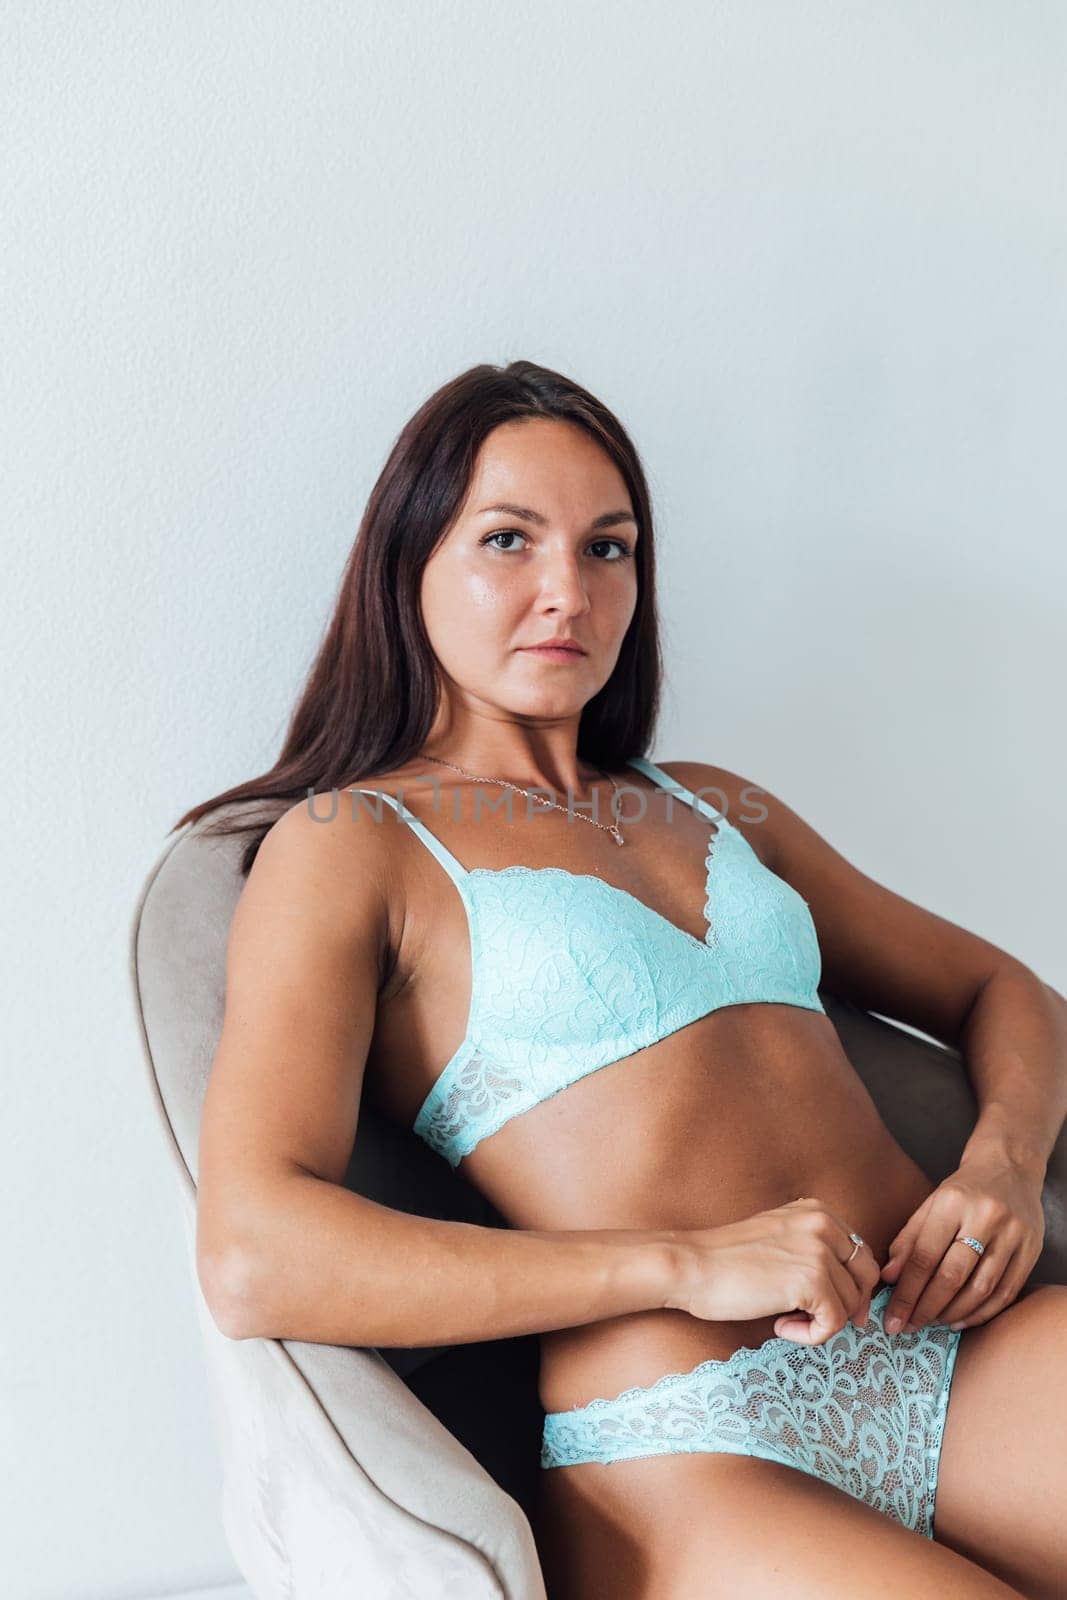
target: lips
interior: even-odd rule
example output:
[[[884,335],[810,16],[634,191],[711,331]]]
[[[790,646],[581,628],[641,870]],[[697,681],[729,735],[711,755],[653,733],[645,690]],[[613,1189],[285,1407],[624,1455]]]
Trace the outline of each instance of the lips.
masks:
[[[562,642],[556,643],[546,642],[542,644],[523,648],[536,653],[564,653],[578,657],[585,654],[584,650],[568,642]]]

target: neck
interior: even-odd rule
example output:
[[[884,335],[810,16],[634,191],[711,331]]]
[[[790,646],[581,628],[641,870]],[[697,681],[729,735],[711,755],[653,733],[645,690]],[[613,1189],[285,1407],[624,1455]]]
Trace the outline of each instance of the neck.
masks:
[[[565,800],[568,792],[576,799],[580,799],[603,780],[603,775],[590,764],[579,760],[576,753],[568,763],[532,762],[528,753],[524,756],[516,754],[509,760],[505,754],[494,756],[476,749],[453,749],[441,746],[424,750],[420,753],[430,760],[430,770],[440,777],[452,769],[437,765],[441,761],[451,763],[477,778],[504,780],[525,789],[547,791],[557,799]]]
[[[450,699],[440,702],[431,727],[422,742],[420,754],[450,762],[477,776],[503,780],[522,787],[547,790],[565,803],[568,791],[578,800],[601,780],[601,774],[578,754],[578,716],[569,715],[533,721],[513,715],[491,714],[486,705],[457,703]],[[449,769],[431,762],[427,770],[443,782]],[[457,773],[455,782],[465,782]]]

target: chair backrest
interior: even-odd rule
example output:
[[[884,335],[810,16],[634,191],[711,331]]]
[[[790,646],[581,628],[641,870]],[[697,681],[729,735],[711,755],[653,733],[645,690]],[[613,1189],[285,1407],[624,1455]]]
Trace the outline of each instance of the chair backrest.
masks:
[[[207,834],[199,824],[178,833],[158,858],[143,887],[132,929],[131,976],[141,1022],[152,1097],[162,1116],[167,1145],[195,1188],[197,1182],[199,1122],[209,1074],[223,1025],[228,931],[245,880],[238,867],[248,836]],[[507,1226],[497,1209],[459,1176],[415,1134],[388,1121],[370,1105],[363,1104],[344,1186],[396,1210],[490,1226]],[[400,1376],[407,1375],[449,1347],[381,1349],[381,1355]]]
[[[515,1394],[515,1340],[477,1346],[378,1350],[277,1339],[230,1340],[216,1328],[197,1281],[195,1254],[197,1147],[202,1104],[223,1021],[227,932],[243,883],[238,864],[245,839],[213,836],[193,825],[169,841],[145,880],[131,925],[131,986],[150,1092],[177,1187],[222,1472],[222,1520],[232,1553],[253,1594],[274,1600],[305,1593],[332,1600],[358,1593],[435,1593],[453,1600],[546,1600],[523,1487],[536,1466],[536,1388]],[[490,1225],[503,1225],[503,1218],[414,1135],[392,1127],[367,1106],[362,1112],[345,1184],[391,1207]],[[451,1363],[473,1348],[478,1352],[479,1387],[459,1426],[449,1424]],[[502,1395],[525,1427],[512,1428],[493,1400]]]

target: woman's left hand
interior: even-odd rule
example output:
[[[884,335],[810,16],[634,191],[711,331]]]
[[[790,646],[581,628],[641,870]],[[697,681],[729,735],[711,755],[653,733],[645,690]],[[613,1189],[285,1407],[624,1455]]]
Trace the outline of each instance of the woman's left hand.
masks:
[[[906,1331],[934,1322],[968,1327],[988,1321],[1017,1297],[1041,1253],[1046,1225],[1041,1204],[1042,1180],[1004,1155],[990,1152],[963,1158],[958,1169],[933,1190],[892,1241],[882,1280],[897,1285],[884,1314],[888,1332],[895,1332],[889,1321],[895,1314]],[[959,1235],[975,1237],[987,1247],[981,1257],[959,1239]]]

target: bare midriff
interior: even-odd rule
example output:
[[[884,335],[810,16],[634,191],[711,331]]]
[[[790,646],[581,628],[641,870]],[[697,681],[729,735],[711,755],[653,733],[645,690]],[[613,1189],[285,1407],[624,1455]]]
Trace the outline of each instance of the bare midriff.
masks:
[[[881,1266],[893,1237],[933,1187],[931,1180],[892,1137],[826,1015],[790,1005],[757,1004],[725,1007],[578,1081],[505,1124],[464,1158],[459,1169],[513,1227],[540,1230],[686,1230],[723,1226],[806,1195],[819,1199],[867,1242]],[[714,1358],[723,1360],[743,1345],[756,1346],[774,1335],[774,1314],[750,1321],[709,1322],[678,1309],[653,1309],[541,1334],[540,1399],[545,1411],[565,1410]]]
[[[807,1195],[822,1202],[869,1244],[880,1266],[901,1226],[935,1185],[893,1138],[825,1014],[794,1005],[758,1003],[722,1007],[651,1045],[574,1082],[486,1137],[462,1161],[458,1171],[516,1228],[542,1230],[646,1230],[650,1233],[718,1227]],[[418,1040],[436,1039],[439,1053],[461,1038],[469,990],[469,955],[459,898],[417,842],[404,852],[407,961],[418,977],[380,1011],[364,1089],[385,1114],[410,1127],[432,1073],[414,1083]],[[546,1411],[565,1410],[760,1343],[774,1336],[774,1319],[786,1305],[754,1321],[710,1322],[679,1309],[653,1309],[541,1334],[540,1401]],[[699,818],[682,818],[677,870],[692,872],[703,831]],[[397,1077],[396,1062],[407,1059],[405,1081]],[[452,833],[450,846],[463,850],[462,836]]]

